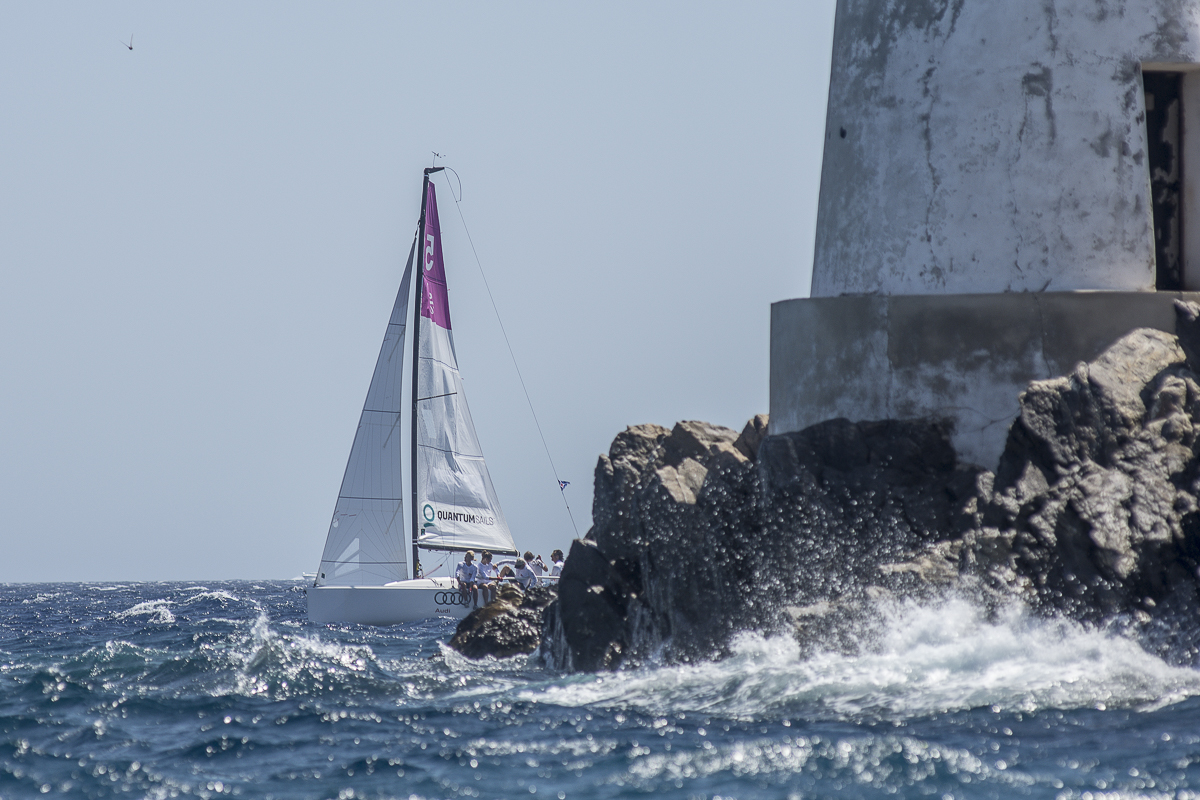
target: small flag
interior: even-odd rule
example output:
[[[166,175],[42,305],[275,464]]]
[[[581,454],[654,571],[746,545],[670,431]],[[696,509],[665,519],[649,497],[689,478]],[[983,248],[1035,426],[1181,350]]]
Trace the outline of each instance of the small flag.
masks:
[[[565,489],[569,484],[571,482],[567,481],[559,480],[558,482],[560,487],[560,491]]]

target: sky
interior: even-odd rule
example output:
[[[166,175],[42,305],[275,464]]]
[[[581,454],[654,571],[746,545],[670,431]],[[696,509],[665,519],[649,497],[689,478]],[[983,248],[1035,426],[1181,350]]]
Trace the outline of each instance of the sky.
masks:
[[[421,172],[439,152],[462,181],[437,179],[455,340],[472,416],[517,546],[546,554],[588,530],[596,459],[626,425],[698,419],[735,428],[768,409],[769,304],[809,293],[835,0],[735,3],[5,3],[0,6],[0,550],[0,582],[291,578],[318,565],[346,460],[419,212]],[[505,341],[505,332],[554,463],[552,470]]]

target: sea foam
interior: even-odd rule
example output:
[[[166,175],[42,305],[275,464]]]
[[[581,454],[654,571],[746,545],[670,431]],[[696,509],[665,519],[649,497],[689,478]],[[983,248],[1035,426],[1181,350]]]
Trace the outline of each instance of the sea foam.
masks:
[[[1015,606],[993,618],[967,600],[953,599],[933,604],[881,603],[877,609],[879,622],[852,653],[824,651],[804,657],[794,638],[747,633],[736,638],[730,656],[708,663],[645,667],[567,680],[522,691],[523,699],[562,705],[634,708],[648,714],[695,712],[735,719],[779,718],[792,714],[838,719],[901,718],[988,707],[998,711],[1034,711],[1039,709],[1120,708],[1159,707],[1200,693],[1200,671],[1171,666],[1127,638],[1060,619],[1043,619]]]
[[[149,622],[160,624],[170,624],[176,622],[175,617],[171,610],[172,602],[167,600],[155,600],[139,603],[114,615],[116,619],[127,619],[132,617],[147,616]]]

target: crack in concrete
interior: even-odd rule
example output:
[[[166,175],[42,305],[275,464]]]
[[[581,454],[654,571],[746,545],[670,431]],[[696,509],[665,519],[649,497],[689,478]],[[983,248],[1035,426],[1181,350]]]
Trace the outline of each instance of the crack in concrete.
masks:
[[[1054,0],[1044,0],[1042,7],[1043,13],[1046,15],[1048,35],[1052,54],[1056,54],[1058,47],[1058,39],[1055,32],[1055,28],[1057,21],[1057,14]]]
[[[929,256],[929,272],[937,272],[936,259],[932,238],[931,222],[936,202],[936,195],[941,183],[933,162],[931,119],[936,99],[935,94],[930,89],[930,82],[937,68],[932,66],[924,72],[922,79],[923,96],[928,99],[929,104],[925,113],[918,117],[922,124],[922,136],[924,144],[926,166],[930,176],[931,185],[929,197],[925,213],[924,228],[925,243]]]
[[[947,40],[955,33],[957,22],[964,6],[966,0],[955,0],[951,8],[951,18],[949,28],[943,40]]]

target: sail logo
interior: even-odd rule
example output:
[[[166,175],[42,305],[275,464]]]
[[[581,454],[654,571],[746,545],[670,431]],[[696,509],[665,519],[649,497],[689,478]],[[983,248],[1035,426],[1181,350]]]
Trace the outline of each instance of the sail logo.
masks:
[[[428,503],[424,505],[422,510],[422,514],[426,522],[432,523],[435,517],[433,507]]]
[[[457,590],[449,592],[437,592],[434,596],[434,601],[437,606],[447,606],[458,605],[467,606],[470,602],[469,597],[463,592]]]
[[[494,517],[478,514],[472,514],[460,512],[439,511],[436,512],[437,519],[442,520],[456,522],[462,522],[471,524],[494,525],[496,521]]]

